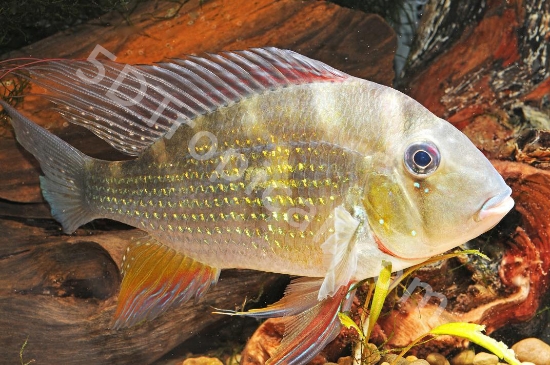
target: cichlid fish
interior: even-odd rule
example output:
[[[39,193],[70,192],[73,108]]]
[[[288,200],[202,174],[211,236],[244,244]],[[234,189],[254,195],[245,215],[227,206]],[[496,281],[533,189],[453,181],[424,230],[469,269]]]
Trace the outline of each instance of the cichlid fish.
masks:
[[[221,268],[242,268],[275,272],[307,277],[292,282],[283,300],[263,310],[235,313],[259,317],[283,315],[290,317],[285,339],[269,364],[304,364],[337,335],[339,328],[338,311],[350,307],[349,284],[378,274],[382,260],[390,261],[395,270],[406,268],[457,246],[492,228],[513,206],[510,188],[480,151],[461,132],[397,90],[353,77],[292,51],[267,48],[178,60],[147,66],[131,66],[108,61],[42,61],[21,68],[33,82],[45,88],[45,94],[67,120],[87,128],[119,150],[137,158],[127,161],[108,162],[87,156],[1,102],[11,117],[18,141],[39,160],[44,175],[40,179],[43,195],[67,234],[95,218],[111,218],[148,232],[146,237],[128,245],[121,268],[123,276],[115,318],[115,328],[133,326],[193,297],[199,298],[218,278]]]

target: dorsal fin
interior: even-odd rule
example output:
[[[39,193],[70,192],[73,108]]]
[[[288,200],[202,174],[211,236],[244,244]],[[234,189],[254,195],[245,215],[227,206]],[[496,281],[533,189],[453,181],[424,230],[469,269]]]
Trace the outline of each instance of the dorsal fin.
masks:
[[[86,61],[64,60],[47,61],[20,68],[29,72],[33,81],[46,89],[48,98],[58,105],[56,109],[70,122],[84,126],[119,150],[130,155],[137,155],[161,137],[173,131],[183,123],[192,125],[192,120],[198,116],[239,101],[249,96],[293,85],[317,82],[341,82],[351,77],[323,63],[306,57],[292,51],[273,48],[256,48],[243,51],[229,52],[203,57],[190,57],[186,60],[174,59],[169,62],[150,65],[131,66],[110,61]]]

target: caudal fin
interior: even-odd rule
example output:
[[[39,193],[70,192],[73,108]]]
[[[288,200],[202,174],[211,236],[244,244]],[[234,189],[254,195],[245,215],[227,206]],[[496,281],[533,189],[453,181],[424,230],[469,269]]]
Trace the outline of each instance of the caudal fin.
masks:
[[[95,218],[87,205],[84,194],[85,182],[85,165],[93,160],[43,128],[37,125],[22,115],[15,109],[0,99],[0,104],[11,118],[18,142],[38,160],[44,174],[39,180],[44,198],[50,204],[52,216],[62,224],[65,233],[72,233],[80,226]]]

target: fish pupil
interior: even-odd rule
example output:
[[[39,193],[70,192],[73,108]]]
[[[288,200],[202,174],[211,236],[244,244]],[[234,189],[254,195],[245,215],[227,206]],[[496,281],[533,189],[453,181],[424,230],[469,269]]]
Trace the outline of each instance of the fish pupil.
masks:
[[[403,161],[408,171],[416,177],[424,178],[436,171],[439,165],[441,158],[440,152],[434,143],[427,141],[420,141],[422,142],[411,143],[405,151],[404,157]]]
[[[429,153],[423,150],[419,150],[414,154],[413,159],[414,163],[420,167],[424,168],[426,167],[432,162],[432,158]]]

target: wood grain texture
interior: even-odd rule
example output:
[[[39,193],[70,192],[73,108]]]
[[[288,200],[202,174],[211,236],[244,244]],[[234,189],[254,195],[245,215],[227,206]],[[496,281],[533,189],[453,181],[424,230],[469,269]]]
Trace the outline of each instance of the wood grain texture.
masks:
[[[448,120],[462,130],[476,115],[510,109],[517,103],[526,102],[533,104],[540,102],[550,89],[549,75],[550,67],[548,59],[550,26],[548,22],[550,3],[545,0],[507,1],[494,0],[485,2],[434,1],[428,9],[421,28],[421,36],[416,42],[411,61],[404,71],[404,76],[400,83],[401,88],[436,114]],[[463,13],[477,13],[467,22],[461,22]],[[437,5],[449,10],[456,9],[452,16]],[[473,8],[467,11],[459,7],[469,4]],[[446,41],[434,45],[439,40]]]

